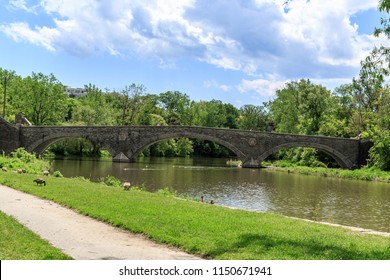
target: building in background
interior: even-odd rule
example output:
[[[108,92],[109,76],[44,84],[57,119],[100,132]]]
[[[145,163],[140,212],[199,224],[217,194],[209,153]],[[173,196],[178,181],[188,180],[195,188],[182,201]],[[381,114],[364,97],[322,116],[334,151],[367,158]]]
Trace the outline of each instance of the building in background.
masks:
[[[65,89],[66,94],[71,98],[77,98],[85,95],[86,94],[86,90],[83,88],[74,88],[66,86]]]

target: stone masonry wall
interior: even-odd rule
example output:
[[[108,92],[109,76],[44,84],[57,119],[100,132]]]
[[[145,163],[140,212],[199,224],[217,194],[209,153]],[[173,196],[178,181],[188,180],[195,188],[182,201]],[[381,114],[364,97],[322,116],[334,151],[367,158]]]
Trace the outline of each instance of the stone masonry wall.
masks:
[[[18,126],[11,125],[11,124],[6,121],[1,117],[0,118],[0,152],[4,152],[8,154],[13,151],[20,147],[19,136],[19,130]]]

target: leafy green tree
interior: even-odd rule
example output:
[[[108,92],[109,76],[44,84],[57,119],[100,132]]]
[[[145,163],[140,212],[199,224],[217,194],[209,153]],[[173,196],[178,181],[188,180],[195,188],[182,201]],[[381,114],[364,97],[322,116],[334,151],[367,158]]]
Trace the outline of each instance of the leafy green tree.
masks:
[[[18,85],[14,88],[12,99],[13,105],[18,111],[23,112],[32,123],[36,125],[42,125],[59,124],[64,122],[67,111],[67,97],[64,91],[64,87],[53,74],[47,75],[40,73],[34,73],[33,71],[32,75],[20,80]]]
[[[173,157],[177,155],[177,144],[175,139],[170,139],[168,140],[159,142],[149,147],[150,153],[151,156],[164,157]]]
[[[224,126],[225,127],[233,129],[237,129],[238,127],[238,125],[237,120],[240,115],[240,113],[238,109],[231,104],[227,103],[228,104],[224,104],[226,115],[226,122]]]
[[[107,95],[94,85],[89,84],[85,86],[86,91],[85,95],[79,98],[80,104],[74,109],[73,113],[72,122],[88,125],[115,125],[115,119],[114,110],[107,101],[108,97]]]
[[[230,104],[226,104],[222,103],[222,101],[214,99],[210,101],[201,101],[197,102],[193,101],[191,102],[189,107],[188,114],[189,125],[203,126],[208,127],[215,127],[236,128],[238,127],[237,122],[237,118],[239,115],[239,111],[235,107]]]
[[[358,79],[354,79],[354,83],[356,90],[356,98],[359,105],[359,115],[361,123],[361,130],[364,132],[368,132],[378,125],[380,129],[389,129],[388,125],[382,126],[388,122],[388,102],[389,96],[388,83],[388,79],[390,72],[390,48],[382,45],[378,47],[375,47],[361,64],[362,67]],[[390,0],[380,0],[378,7],[380,11],[385,13],[381,20],[381,28],[375,28],[374,35],[378,36],[383,34],[390,40],[390,20],[388,16],[390,9]]]
[[[353,100],[353,88],[352,84],[345,84],[335,89],[332,95],[329,97],[327,109],[324,113],[322,119],[321,125],[319,130],[319,134],[328,136],[339,137],[348,137],[356,136],[356,129],[357,125],[353,122],[355,113],[355,108]]]
[[[354,78],[352,83],[354,100],[357,111],[358,117],[358,134],[369,129],[369,127],[376,118],[375,114],[377,113],[380,106],[380,97],[383,87],[383,77],[381,73],[382,71],[380,65],[373,63],[373,61],[375,54],[372,52],[370,56],[367,57],[365,61],[362,62],[362,68],[359,74],[359,78]]]
[[[8,70],[1,68],[0,69],[0,105],[1,105],[0,109],[2,113],[1,116],[9,121],[13,121],[15,113],[16,113],[13,107],[12,102],[12,96],[13,96],[12,92],[14,91],[15,87],[16,81],[21,79],[20,77],[16,75],[16,72],[12,70]]]
[[[320,85],[314,85],[308,80],[301,80],[299,81],[294,81],[286,84],[286,87],[276,92],[276,98],[272,101],[268,103],[270,113],[274,120],[278,132],[307,134],[309,135],[318,134],[324,114],[328,109],[329,101],[331,95],[329,90]]]
[[[389,130],[390,128],[390,89],[389,85],[386,85],[382,90],[380,96],[380,105],[378,109],[378,116],[377,120],[378,126],[380,130]]]
[[[137,85],[133,83],[133,84],[124,88],[121,92],[119,97],[120,109],[119,121],[117,122],[121,125],[134,125],[139,124],[139,120],[142,114],[142,101],[145,94],[146,90],[145,86],[141,85]]]
[[[276,98],[267,104],[270,112],[270,116],[274,121],[277,132],[306,134],[309,135],[324,134],[328,135],[333,134],[337,134],[339,129],[343,126],[343,122],[339,123],[334,114],[341,109],[335,104],[338,100],[331,92],[321,85],[316,85],[307,80],[300,80],[287,83],[286,87],[276,92]],[[280,151],[275,157],[289,160],[300,165],[321,166],[319,159],[320,156],[326,158],[322,154],[315,150],[307,148],[294,148]]]
[[[373,140],[374,144],[372,148],[370,150],[370,161],[369,159],[370,164],[375,166],[383,170],[390,171],[390,131],[388,130],[384,130],[379,133],[375,134],[375,135],[372,140]]]
[[[379,3],[378,7],[379,11],[387,13],[385,14],[387,15],[381,18],[381,23],[382,27],[379,27],[375,28],[374,35],[378,36],[381,34],[383,34],[389,38],[390,38],[390,20],[388,16],[388,15],[390,12],[390,1],[388,0],[380,0]],[[386,49],[385,47],[382,48]]]
[[[168,91],[159,95],[159,101],[161,105],[166,111],[166,120],[169,125],[175,125],[186,124],[188,120],[188,109],[190,102],[190,100],[187,94],[184,94],[178,91]]]
[[[200,120],[202,126],[209,127],[223,127],[225,126],[227,121],[226,116],[226,112],[225,107],[221,101],[213,99],[214,100],[208,101],[201,101],[202,113]]]
[[[299,126],[300,112],[300,95],[297,86],[297,82],[287,84],[286,89],[277,90],[276,97],[273,101],[269,102],[270,110],[276,125],[276,131],[280,132],[293,133],[299,133]]]
[[[239,113],[240,111],[240,115],[238,119],[239,128],[241,129],[248,130],[255,130],[264,131],[267,129],[268,123],[268,115],[264,107],[262,106],[249,105],[245,105],[240,108]]]
[[[190,139],[186,138],[181,138],[176,141],[177,145],[176,157],[177,156],[182,157],[186,157],[192,155],[194,151],[193,147],[193,143]]]

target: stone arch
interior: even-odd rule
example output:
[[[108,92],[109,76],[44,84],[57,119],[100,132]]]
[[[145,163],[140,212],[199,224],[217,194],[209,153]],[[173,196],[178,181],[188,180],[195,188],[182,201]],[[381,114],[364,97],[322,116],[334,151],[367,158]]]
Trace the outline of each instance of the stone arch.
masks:
[[[105,145],[105,143],[104,142],[96,141],[87,135],[71,134],[72,135],[67,134],[65,135],[59,134],[54,135],[46,136],[44,140],[38,140],[34,142],[27,147],[26,148],[27,151],[36,153],[37,155],[41,155],[48,147],[56,142],[67,139],[78,139],[76,138],[88,140],[93,143],[99,144],[104,149],[108,150],[111,155],[115,155],[115,150],[112,149],[110,145]]]
[[[261,162],[265,160],[270,155],[275,153],[279,150],[283,148],[302,147],[306,147],[315,148],[326,153],[335,159],[336,161],[340,166],[342,168],[348,169],[353,167],[353,162],[338,151],[331,147],[326,145],[316,143],[308,142],[292,142],[290,143],[285,143],[274,147],[268,150],[262,154],[258,157],[258,161]]]
[[[187,131],[179,131],[181,132],[176,132],[158,133],[153,139],[149,139],[139,144],[136,148],[132,150],[132,155],[128,158],[135,160],[138,155],[146,148],[161,141],[178,138],[184,138],[199,139],[214,142],[221,145],[230,150],[237,155],[238,158],[244,158],[245,154],[241,150],[231,143],[224,140],[218,137],[199,133]]]

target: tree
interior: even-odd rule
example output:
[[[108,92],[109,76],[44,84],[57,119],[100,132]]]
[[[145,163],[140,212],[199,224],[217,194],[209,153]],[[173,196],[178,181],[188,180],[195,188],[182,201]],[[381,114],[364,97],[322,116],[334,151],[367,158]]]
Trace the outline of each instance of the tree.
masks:
[[[65,119],[67,111],[67,97],[64,91],[64,87],[53,74],[47,75],[40,73],[34,73],[33,71],[32,75],[20,80],[18,85],[13,92],[12,101],[16,109],[24,113],[29,120],[36,125],[45,125],[62,123]]]
[[[214,100],[208,101],[200,101],[203,106],[203,113],[201,116],[201,125],[207,127],[224,127],[227,121],[226,116],[226,112],[225,107],[221,101],[213,99]]]
[[[267,104],[270,112],[270,117],[273,118],[276,131],[287,133],[295,133],[313,135],[322,133],[329,134],[337,134],[337,128],[332,125],[342,126],[343,124],[338,122],[333,115],[337,110],[337,106],[334,105],[337,99],[331,95],[331,92],[321,85],[315,85],[308,80],[300,80],[287,83],[286,87],[276,92],[276,98]],[[279,151],[277,157],[290,160],[300,165],[321,166],[325,165],[319,161],[319,157],[324,157],[323,154],[314,149],[304,148],[291,148],[293,149]],[[327,160],[326,164],[330,163]]]
[[[122,90],[119,98],[120,100],[120,109],[121,113],[119,123],[121,125],[135,125],[139,123],[139,119],[141,114],[141,110],[142,98],[146,91],[146,87],[142,85],[137,85],[133,83],[129,86],[127,86]]]
[[[158,100],[158,96],[154,94],[148,94],[144,96],[143,95],[140,101],[140,108],[138,120],[138,124],[143,125],[168,125],[163,117],[164,115],[164,110],[158,106],[159,102]]]
[[[328,136],[339,137],[348,137],[356,136],[357,126],[354,121],[355,111],[355,106],[353,100],[353,88],[352,84],[345,84],[335,89],[333,93],[328,100],[327,110],[323,113],[321,125],[319,130],[319,134]]]
[[[114,111],[113,109],[107,101],[108,96],[105,94],[98,88],[94,85],[90,84],[85,86],[86,94],[79,98],[80,104],[74,109],[73,113],[72,122],[79,123],[86,125],[111,125],[115,124]]]
[[[381,19],[381,23],[382,27],[380,28],[375,28],[374,35],[378,36],[381,34],[385,34],[389,39],[390,37],[390,20],[388,17],[384,17]],[[378,7],[379,11],[383,12],[390,13],[390,1],[388,0],[380,0],[379,3]]]
[[[7,115],[12,115],[16,112],[13,112],[12,104],[10,104],[10,100],[12,95],[10,94],[13,90],[14,89],[13,85],[15,80],[21,78],[16,75],[15,71],[9,70],[7,70],[0,68],[0,101],[2,112],[1,116],[4,118],[7,118]]]
[[[257,130],[264,131],[267,129],[268,123],[268,115],[264,107],[263,106],[245,105],[239,109],[240,115],[238,121],[239,127],[240,129],[251,130]]]
[[[390,170],[390,108],[390,92],[388,82],[388,77],[390,73],[390,48],[382,45],[374,48],[366,58],[361,63],[361,70],[358,78],[353,79],[354,102],[357,106],[358,133],[362,132],[361,135],[372,140],[374,144],[370,151],[370,164],[384,170]],[[379,10],[386,13],[386,16],[381,19],[381,27],[375,29],[374,35],[378,36],[383,34],[390,40],[390,21],[388,14],[390,11],[390,0],[379,0]]]
[[[269,109],[275,123],[277,131],[288,133],[298,133],[311,135],[318,134],[324,114],[328,109],[329,103],[329,99],[331,95],[329,90],[320,85],[315,85],[310,82],[310,80],[302,80],[298,81],[294,81],[286,84],[286,87],[276,92],[276,98],[268,104]]]
[[[371,164],[383,170],[389,171],[390,169],[390,130],[386,130],[379,133],[377,133],[372,139],[374,143],[373,147],[370,150],[370,164]]]
[[[190,100],[187,94],[184,94],[178,91],[168,91],[159,95],[159,101],[162,106],[166,111],[166,120],[169,125],[175,125],[186,124],[188,119],[188,107],[190,103]]]
[[[231,104],[227,103],[228,104],[224,104],[226,115],[226,122],[224,126],[225,127],[233,129],[237,129],[238,127],[238,125],[237,120],[240,115],[240,113],[238,109]]]

